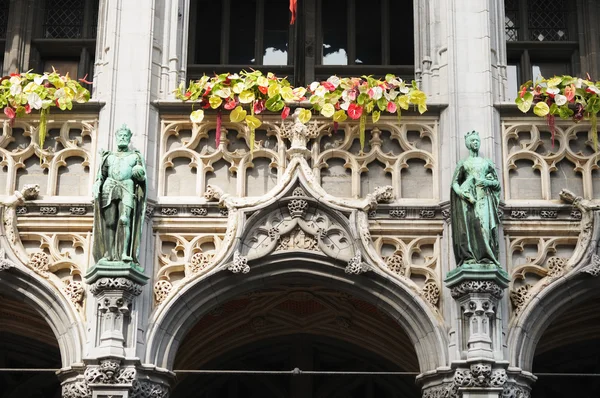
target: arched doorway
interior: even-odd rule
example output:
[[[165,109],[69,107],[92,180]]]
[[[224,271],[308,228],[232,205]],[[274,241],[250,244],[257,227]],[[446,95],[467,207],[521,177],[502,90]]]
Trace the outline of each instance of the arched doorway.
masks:
[[[21,369],[57,369],[61,367],[61,358],[58,341],[49,325],[34,309],[20,301],[0,294],[0,368]],[[61,394],[59,379],[54,372],[0,372],[0,398],[59,398]]]
[[[420,372],[415,349],[406,333],[396,321],[373,305],[352,295],[329,288],[299,284],[287,284],[254,291],[239,296],[222,304],[200,318],[182,341],[175,360],[175,369],[189,369],[277,371],[299,368],[304,371],[397,372]],[[269,398],[297,397],[308,398],[342,397],[346,398],[393,397],[420,397],[420,389],[415,385],[414,376],[380,375],[325,375],[223,374],[197,375],[178,373],[178,383],[173,392],[173,398],[191,396],[202,398],[239,396]]]
[[[533,363],[533,373],[600,374],[600,296],[568,309],[553,320],[542,336],[536,348]],[[583,398],[594,398],[600,396],[600,377],[570,376],[563,376],[557,375],[549,376],[539,375],[538,380],[533,387],[532,398],[574,397]]]

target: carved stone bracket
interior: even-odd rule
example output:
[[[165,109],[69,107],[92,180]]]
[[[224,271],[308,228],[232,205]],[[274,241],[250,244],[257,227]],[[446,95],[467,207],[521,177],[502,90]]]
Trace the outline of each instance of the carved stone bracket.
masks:
[[[9,270],[7,269],[14,268],[15,264],[11,261],[6,258],[5,248],[0,248],[0,271]]]
[[[495,297],[499,299],[503,296],[503,288],[494,281],[486,280],[467,280],[451,288],[451,294],[453,298],[459,298],[466,295],[473,293],[488,293]]]
[[[97,309],[96,314],[97,319],[96,338],[97,345],[94,350],[94,354],[98,357],[121,357],[125,355],[124,346],[133,343],[125,339],[130,337],[127,331],[131,322],[131,314],[134,298],[140,294],[142,289],[141,285],[123,277],[109,278],[105,277],[97,280],[90,286],[90,291],[94,295]]]
[[[169,387],[167,381],[160,381],[149,378],[143,371],[139,372],[134,365],[124,365],[122,360],[117,358],[106,358],[100,360],[99,364],[95,365],[88,365],[83,374],[70,379],[62,383],[62,398],[102,398],[106,397],[121,398],[166,398],[169,394]],[[165,379],[164,376],[159,379]]]
[[[229,265],[228,270],[232,272],[233,273],[240,273],[240,272],[244,274],[249,272],[250,270],[247,257],[241,255],[239,251],[236,251],[234,254],[233,262]]]
[[[345,269],[345,272],[351,274],[360,274],[369,271],[369,265],[362,261],[362,256],[359,250],[348,262],[348,264]]]

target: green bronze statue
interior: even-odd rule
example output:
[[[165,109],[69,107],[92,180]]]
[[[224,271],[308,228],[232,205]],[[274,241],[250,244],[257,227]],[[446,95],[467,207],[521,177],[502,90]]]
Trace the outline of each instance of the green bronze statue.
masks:
[[[124,125],[116,132],[117,151],[102,151],[98,173],[93,187],[94,205],[94,239],[93,254],[97,265],[105,265],[120,266],[127,264],[139,268],[139,253],[146,202],[146,171],[144,159],[138,151],[128,149],[133,132]]]
[[[465,134],[465,144],[470,153],[469,157],[459,162],[453,176],[451,190],[451,221],[453,240],[453,247],[457,266],[470,265],[495,265],[499,267],[499,246],[498,235],[500,223],[498,212],[500,193],[500,184],[492,161],[479,156],[480,140],[479,134],[475,131]]]

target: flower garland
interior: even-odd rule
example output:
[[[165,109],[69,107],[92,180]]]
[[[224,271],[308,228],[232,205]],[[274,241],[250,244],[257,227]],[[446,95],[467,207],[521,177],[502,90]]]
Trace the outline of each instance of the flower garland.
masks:
[[[533,105],[533,113],[538,116],[547,118],[551,130],[553,146],[555,132],[554,125],[556,116],[565,119],[571,118],[578,123],[584,118],[591,121],[592,132],[595,150],[598,146],[597,125],[597,116],[600,111],[600,82],[594,82],[571,76],[564,75],[562,76],[555,76],[549,79],[541,79],[533,83],[529,81],[521,85],[518,95],[515,102],[520,110],[524,113],[528,112]]]
[[[229,110],[231,122],[245,122],[251,131],[250,144],[253,151],[254,132],[262,123],[256,116],[266,110],[273,112],[281,112],[282,119],[289,117],[290,109],[287,103],[306,101],[308,95],[311,108],[299,110],[298,120],[306,124],[311,118],[313,112],[318,112],[325,117],[333,119],[336,128],[338,123],[344,121],[348,118],[360,120],[360,134],[361,150],[364,149],[366,117],[370,114],[374,124],[378,121],[382,112],[395,113],[400,117],[402,108],[407,110],[411,104],[417,106],[420,113],[427,111],[425,94],[418,89],[414,80],[410,86],[394,75],[388,74],[383,81],[366,75],[361,78],[341,78],[334,75],[322,82],[313,82],[307,87],[293,88],[286,78],[278,78],[270,72],[265,76],[259,71],[247,72],[243,71],[238,74],[226,73],[212,77],[204,76],[196,81],[191,81],[186,89],[182,84],[175,92],[175,97],[183,101],[199,101],[202,108],[191,113],[190,118],[196,124],[204,119],[204,109],[217,109],[217,132],[216,143],[218,147],[220,141],[221,109]],[[250,115],[244,107],[249,107]]]
[[[68,75],[63,76],[56,72],[41,74],[27,72],[23,73],[14,73],[0,79],[0,105],[3,109],[4,114],[8,117],[12,124],[16,118],[29,114],[34,110],[40,110],[39,139],[39,144],[42,148],[46,135],[47,115],[51,107],[57,107],[62,110],[72,110],[73,101],[81,103],[89,102],[90,92],[76,81],[70,79]],[[79,80],[85,83],[91,84],[83,78]]]

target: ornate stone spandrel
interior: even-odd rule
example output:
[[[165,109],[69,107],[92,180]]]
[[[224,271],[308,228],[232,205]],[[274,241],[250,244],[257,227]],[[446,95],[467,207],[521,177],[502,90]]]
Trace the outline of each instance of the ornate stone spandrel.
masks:
[[[457,267],[468,265],[474,267],[478,265],[491,265],[500,266],[499,257],[499,245],[498,236],[501,222],[498,217],[498,213],[500,194],[500,183],[493,163],[489,160],[479,156],[480,142],[479,134],[473,130],[465,135],[465,143],[469,153],[469,157],[459,162],[452,178],[450,195],[451,199],[451,220],[453,248]]]
[[[564,186],[570,186],[586,199],[593,199],[600,182],[595,176],[597,160],[589,122],[575,123],[557,118],[553,133],[545,120],[526,118],[511,118],[503,121],[502,128],[504,192],[506,202],[528,201],[537,200],[541,204],[545,201],[556,200],[559,192]]]
[[[137,151],[128,149],[132,134],[130,129],[123,125],[116,133],[117,151],[102,151],[97,176],[93,187],[94,205],[94,238],[93,255],[96,263],[87,276],[89,284],[102,277],[130,276],[139,283],[143,283],[147,278],[143,275],[139,260],[139,252],[145,212],[147,191],[146,186],[146,169],[143,156]]]

